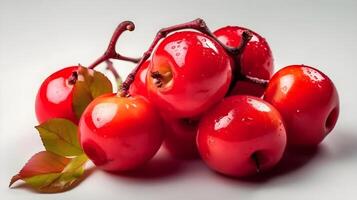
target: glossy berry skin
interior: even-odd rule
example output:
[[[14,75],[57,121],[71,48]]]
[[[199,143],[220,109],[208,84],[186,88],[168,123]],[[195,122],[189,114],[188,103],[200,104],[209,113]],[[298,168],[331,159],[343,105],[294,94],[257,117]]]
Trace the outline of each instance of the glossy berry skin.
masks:
[[[96,166],[108,171],[124,171],[134,169],[144,164],[153,157],[160,147],[163,140],[164,134],[161,128],[162,120],[153,107],[146,99],[140,96],[124,97],[120,97],[115,94],[103,95],[93,100],[87,107],[81,117],[79,124],[79,134],[81,146],[88,157],[93,161]]]
[[[54,73],[47,78],[45,80],[40,87],[37,94],[36,98],[35,109],[38,122],[42,123],[52,118],[64,118],[70,120],[75,123],[79,122],[78,121],[72,108],[72,101],[74,85],[69,83],[68,79],[74,71],[78,70],[78,66],[72,66],[70,67],[64,68]]]
[[[252,35],[251,39],[248,43],[242,54],[236,58],[238,63],[240,63],[241,69],[236,73],[241,73],[244,75],[265,80],[269,80],[272,75],[274,70],[273,57],[272,53],[268,44],[266,40],[261,36],[257,33],[246,28],[235,26],[229,26],[218,29],[213,34],[224,44],[228,46],[235,47],[239,46],[242,36],[243,31],[247,30],[251,31]]]
[[[216,42],[201,33],[185,31],[183,32],[177,32],[164,39],[158,46],[151,59],[151,65],[148,72],[147,83],[149,99],[163,112],[171,115],[175,118],[186,118],[197,117],[207,110],[225,96],[230,84],[232,74],[231,69],[231,60],[223,48]]]
[[[198,126],[198,120],[186,119],[175,119],[167,116],[163,117],[165,124],[165,139],[163,145],[164,147],[173,157],[181,159],[191,159],[199,157],[196,144],[196,138]]]
[[[140,95],[146,97],[147,97],[147,92],[146,79],[147,73],[150,63],[151,62],[147,61],[143,63],[138,72],[135,76],[134,82],[132,83],[130,87],[129,92],[132,95]]]
[[[267,85],[258,83],[248,80],[238,80],[232,90],[230,91],[229,96],[238,95],[249,95],[258,97],[262,97],[266,89]]]
[[[287,132],[288,140],[288,146],[292,147],[297,146],[317,146],[335,126],[339,113],[339,99],[337,91],[332,81],[324,74],[316,69],[308,66],[298,65],[291,65],[279,70],[272,78],[263,98],[277,108],[283,117]]]
[[[203,159],[209,167],[223,174],[235,177],[243,177],[253,175],[260,171],[264,171],[268,170],[277,164],[282,157],[286,144],[286,135],[282,119],[278,111],[268,103],[258,98],[252,96],[239,95],[226,98],[211,111],[201,119],[197,135],[197,141],[198,149]]]

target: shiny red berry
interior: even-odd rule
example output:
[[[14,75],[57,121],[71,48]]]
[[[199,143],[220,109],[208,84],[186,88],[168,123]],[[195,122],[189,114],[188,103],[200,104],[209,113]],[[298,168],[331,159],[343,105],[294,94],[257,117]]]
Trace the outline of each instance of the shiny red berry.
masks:
[[[177,158],[184,159],[190,159],[198,157],[198,153],[196,143],[196,138],[198,126],[198,120],[192,119],[175,119],[167,116],[163,118],[165,122],[165,139],[163,144],[165,148],[172,156]]]
[[[226,98],[202,118],[199,125],[197,136],[197,141],[198,149],[203,159],[209,167],[223,174],[238,177],[242,177],[252,175],[258,172],[268,170],[277,164],[282,157],[286,144],[286,134],[282,119],[278,111],[268,103],[256,97],[250,96],[237,95]]]
[[[104,95],[95,99],[91,102],[83,113],[79,123],[79,133],[81,146],[89,158],[93,161],[96,166],[108,171],[120,171],[131,170],[142,165],[152,158],[160,147],[163,140],[164,134],[161,126],[162,122],[158,113],[146,99],[140,96],[120,97],[114,94],[109,95]]]
[[[320,143],[335,126],[339,113],[339,99],[337,91],[332,81],[323,73],[318,70],[308,66],[300,65],[291,65],[279,70],[272,78],[264,95],[264,99],[272,104],[281,114],[284,120],[287,132],[288,142],[288,146],[314,146]]]
[[[235,84],[232,90],[230,91],[229,96],[238,95],[249,95],[257,97],[262,97],[266,89],[266,84],[257,83],[249,80],[238,80]]]
[[[40,87],[37,94],[36,99],[35,109],[37,118],[39,123],[42,123],[52,118],[64,118],[72,121],[77,124],[78,120],[72,108],[72,102],[74,85],[69,81],[73,71],[74,72],[78,70],[78,66],[72,66],[60,70],[47,77]]]
[[[216,42],[202,33],[185,31],[183,32],[177,32],[164,39],[158,46],[151,59],[151,65],[148,72],[147,81],[149,99],[163,112],[170,114],[176,118],[187,118],[199,116],[224,97],[229,87],[231,79],[231,60],[223,48]]]
[[[252,37],[245,48],[242,54],[237,56],[236,60],[240,65],[240,71],[237,71],[237,73],[241,73],[246,76],[265,80],[269,80],[274,70],[273,57],[272,53],[268,44],[266,40],[261,36],[257,33],[246,28],[235,26],[229,26],[218,29],[213,34],[224,44],[231,47],[236,47],[240,44],[243,32],[248,30],[252,33]]]

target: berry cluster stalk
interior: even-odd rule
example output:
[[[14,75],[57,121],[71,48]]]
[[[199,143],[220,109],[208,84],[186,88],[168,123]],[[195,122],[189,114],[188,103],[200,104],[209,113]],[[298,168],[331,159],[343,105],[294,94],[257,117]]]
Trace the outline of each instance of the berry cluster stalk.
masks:
[[[114,32],[107,48],[107,49],[104,54],[100,57],[87,68],[92,69],[94,68],[101,63],[110,59],[114,59],[132,62],[137,64],[140,60],[140,58],[133,58],[125,56],[122,55],[117,52],[116,53],[115,47],[118,40],[122,33],[126,31],[132,31],[136,28],[135,27],[134,23],[130,21],[124,21],[118,25]]]
[[[242,39],[240,45],[235,48],[226,46],[215,37],[208,27],[203,19],[198,18],[192,21],[176,25],[161,29],[159,31],[156,35],[148,50],[144,53],[142,57],[139,61],[136,66],[123,83],[120,91],[118,94],[123,97],[128,96],[128,91],[130,86],[134,80],[135,76],[144,62],[150,57],[154,49],[159,41],[164,38],[170,33],[180,30],[185,29],[193,29],[203,33],[210,37],[222,46],[229,55],[233,57],[239,54],[241,54],[249,41],[251,39],[252,35],[250,31],[244,31],[242,35]]]

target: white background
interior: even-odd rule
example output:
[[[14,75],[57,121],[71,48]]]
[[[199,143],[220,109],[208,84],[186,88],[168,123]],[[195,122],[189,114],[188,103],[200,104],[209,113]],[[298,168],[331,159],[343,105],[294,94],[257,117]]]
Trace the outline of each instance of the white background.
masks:
[[[51,1],[40,0],[22,1],[0,1],[0,167],[0,199],[9,199],[156,199],[245,199],[357,199],[357,133],[356,124],[357,102],[356,88],[357,60],[357,1],[222,1],[188,1],[184,0],[170,1]],[[164,155],[156,157],[142,173],[134,175],[112,175],[99,170],[92,170],[88,177],[77,187],[70,191],[59,194],[38,194],[25,188],[8,189],[7,185],[10,179],[22,166],[30,156],[42,149],[39,137],[33,126],[37,124],[34,112],[34,102],[36,93],[42,81],[51,73],[64,67],[80,63],[87,66],[105,50],[108,41],[116,25],[123,20],[133,20],[138,27],[134,32],[123,35],[117,48],[126,55],[139,56],[148,46],[159,28],[191,20],[197,17],[204,18],[212,30],[227,25],[242,25],[255,30],[267,38],[273,51],[276,69],[291,64],[304,64],[316,67],[330,76],[337,86],[341,102],[341,112],[337,126],[322,144],[314,156],[293,161],[293,167],[279,169],[277,175],[253,181],[231,179],[212,172],[199,160],[182,162],[171,159]],[[116,63],[117,67],[124,76],[133,65],[126,63]]]

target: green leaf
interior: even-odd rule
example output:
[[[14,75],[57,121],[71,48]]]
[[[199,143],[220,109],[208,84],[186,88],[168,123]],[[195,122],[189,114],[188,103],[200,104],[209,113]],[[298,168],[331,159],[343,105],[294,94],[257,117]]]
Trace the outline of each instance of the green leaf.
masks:
[[[79,181],[84,172],[85,168],[85,164],[88,160],[85,154],[75,157],[70,159],[62,156],[57,155],[47,151],[43,151],[36,154],[28,161],[20,172],[12,178],[9,187],[14,183],[19,180],[23,180],[27,184],[37,190],[41,192],[48,192],[52,193],[57,192],[62,192],[71,188]]]
[[[77,156],[83,154],[83,151],[79,143],[78,136],[78,129],[76,125],[72,122],[65,119],[55,118],[47,121],[35,127],[39,132],[42,141],[47,151],[63,156]]]
[[[71,160],[71,159],[64,157],[58,155],[47,151],[41,151],[30,158],[30,159],[20,171],[18,174],[13,177],[11,181],[9,186],[11,186],[16,181],[21,179],[25,179],[33,177],[40,175],[50,175],[59,173],[63,171],[66,166]]]
[[[48,174],[44,174],[31,177],[27,178],[23,178],[24,181],[29,185],[34,188],[39,188],[37,189],[43,188],[51,184],[52,183],[62,175],[59,173],[50,173]]]
[[[103,94],[112,93],[113,91],[112,85],[109,79],[103,74],[97,71],[83,67],[79,67],[78,74],[78,78],[74,86],[74,89],[72,106],[77,118],[79,119],[81,115],[89,103],[95,98]]]

